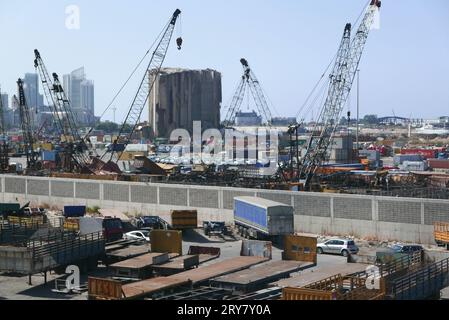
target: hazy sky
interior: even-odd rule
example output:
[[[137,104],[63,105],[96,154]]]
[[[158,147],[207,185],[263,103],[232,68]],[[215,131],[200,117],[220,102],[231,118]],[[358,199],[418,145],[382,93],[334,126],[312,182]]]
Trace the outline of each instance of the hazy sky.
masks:
[[[230,0],[226,1],[182,0],[127,1],[85,0],[59,1],[51,0],[32,0],[22,1],[0,0],[0,86],[10,95],[15,92],[15,81],[26,72],[34,72],[33,49],[38,48],[50,72],[64,74],[84,65],[87,77],[95,81],[96,115],[101,114],[142,56],[150,46],[176,8],[183,10],[180,27],[175,34],[175,39],[180,32],[184,40],[183,51],[178,51],[172,42],[164,67],[211,68],[220,71],[223,77],[223,104],[227,106],[243,71],[239,61],[243,56],[248,60],[277,111],[276,115],[294,116],[336,51],[346,22],[355,22],[367,0],[342,1],[338,0]],[[381,11],[381,29],[371,31],[361,64],[361,110],[362,114],[396,115],[429,118],[449,114],[449,0],[384,0]],[[138,74],[116,102],[117,112],[116,121],[122,121],[143,74],[143,69]],[[77,5],[80,9],[80,30],[66,29],[67,5]],[[103,119],[112,119],[114,113],[110,110]],[[350,107],[355,113],[354,94]]]

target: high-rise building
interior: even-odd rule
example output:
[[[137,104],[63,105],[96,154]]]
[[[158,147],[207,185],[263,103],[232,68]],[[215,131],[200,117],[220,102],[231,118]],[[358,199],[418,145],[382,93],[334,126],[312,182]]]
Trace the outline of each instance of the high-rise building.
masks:
[[[84,67],[81,67],[66,75],[63,75],[63,87],[65,92],[71,103],[72,111],[76,118],[76,121],[81,125],[86,125],[93,124],[95,120],[94,113],[94,82],[86,79]]]
[[[191,133],[193,129],[193,121],[201,121],[202,130],[213,128],[219,128],[220,120],[220,109],[222,98],[221,73],[211,69],[201,70],[192,70],[168,68],[164,68],[158,75],[150,71],[149,77],[151,82],[156,77],[154,86],[149,98],[149,123],[155,137],[169,137],[171,132],[175,129],[186,129]]]
[[[27,102],[29,108],[35,110],[39,108],[43,105],[43,97],[44,96],[39,93],[39,79],[38,74],[34,73],[26,73],[24,78],[23,79],[24,87],[24,91]]]
[[[6,110],[9,108],[9,99],[8,101],[9,97],[8,94],[2,93],[0,96],[2,104],[3,109]]]
[[[85,80],[81,82],[81,107],[86,110],[89,115],[93,117],[94,115],[94,85],[93,81],[89,80]]]

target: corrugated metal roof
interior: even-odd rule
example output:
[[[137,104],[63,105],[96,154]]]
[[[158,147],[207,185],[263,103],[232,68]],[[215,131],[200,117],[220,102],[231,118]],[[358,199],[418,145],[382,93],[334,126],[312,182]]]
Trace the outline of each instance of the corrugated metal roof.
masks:
[[[277,207],[281,206],[286,207],[292,207],[289,205],[287,205],[283,203],[277,202],[262,198],[245,196],[240,196],[242,197],[234,197],[234,200],[237,200],[252,204],[261,207],[265,208],[272,207]]]

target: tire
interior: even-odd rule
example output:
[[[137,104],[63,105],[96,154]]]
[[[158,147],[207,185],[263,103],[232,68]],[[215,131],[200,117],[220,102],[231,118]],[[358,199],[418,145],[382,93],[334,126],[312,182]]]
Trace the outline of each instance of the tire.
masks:
[[[321,248],[317,248],[317,254],[323,254],[323,249]]]
[[[344,257],[348,257],[349,253],[347,250],[342,250],[341,255]]]

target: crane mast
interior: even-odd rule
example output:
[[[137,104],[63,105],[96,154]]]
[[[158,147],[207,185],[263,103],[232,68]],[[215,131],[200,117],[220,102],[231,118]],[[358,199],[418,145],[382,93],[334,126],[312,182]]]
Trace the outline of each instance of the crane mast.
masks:
[[[123,142],[125,147],[130,142],[138,124],[142,113],[145,107],[147,101],[166,56],[175,27],[178,18],[181,12],[178,8],[173,14],[168,24],[164,30],[162,36],[155,49],[141,81],[137,92],[132,102],[123,124],[121,128],[117,139],[114,141],[112,150],[111,159],[115,151],[118,151],[116,147],[121,136],[124,132],[127,126],[131,127],[130,131],[126,136]],[[182,39],[178,37],[177,41],[178,49],[181,50]],[[149,72],[155,73],[155,77],[148,77]]]
[[[1,137],[0,146],[0,173],[5,173],[9,172],[9,167],[8,142],[8,138],[6,134],[4,115],[3,104],[1,97],[0,98],[0,133]]]
[[[21,122],[22,131],[24,142],[25,149],[27,160],[27,169],[36,169],[37,167],[38,159],[37,155],[34,151],[34,138],[32,130],[32,124],[30,115],[30,111],[26,99],[24,89],[24,84],[22,79],[18,79],[17,83],[18,87],[18,99],[15,95],[14,98],[17,102],[19,106],[19,110]]]
[[[226,115],[225,120],[223,123],[225,127],[228,127],[234,124],[236,115],[237,113],[240,109],[242,104],[246,89],[246,80],[245,75],[243,75],[234,95],[229,108]]]
[[[307,188],[311,179],[315,174],[319,166],[325,159],[334,134],[338,126],[340,117],[343,109],[348,99],[356,74],[361,57],[372,25],[377,11],[381,6],[380,0],[372,0],[357,31],[351,41],[351,24],[345,26],[344,34],[337,55],[336,61],[330,77],[329,87],[327,97],[315,127],[309,140],[307,150],[302,160],[302,166],[300,174],[300,182]]]
[[[272,115],[265,97],[261,86],[256,76],[250,67],[246,59],[242,58],[240,61],[242,65],[244,72],[242,76],[239,84],[229,107],[225,118],[224,125],[226,127],[233,125],[237,114],[240,110],[246,91],[250,90],[257,108],[261,116],[263,116],[266,121],[268,125],[271,125]]]
[[[72,171],[75,164],[80,169],[87,169],[90,164],[89,156],[84,153],[87,147],[84,141],[79,134],[75,119],[70,104],[70,102],[64,91],[57,74],[53,73],[51,78],[47,69],[38,50],[34,50],[35,56],[34,65],[39,72],[45,95],[49,105],[51,106],[54,119],[57,124],[59,131],[64,138],[65,144],[66,162],[64,166],[66,170]]]
[[[263,115],[268,125],[271,125],[272,115],[267,102],[261,86],[256,76],[253,71],[250,67],[247,60],[242,58],[240,61],[244,69],[244,76],[246,79],[254,99],[257,108],[261,115]]]

